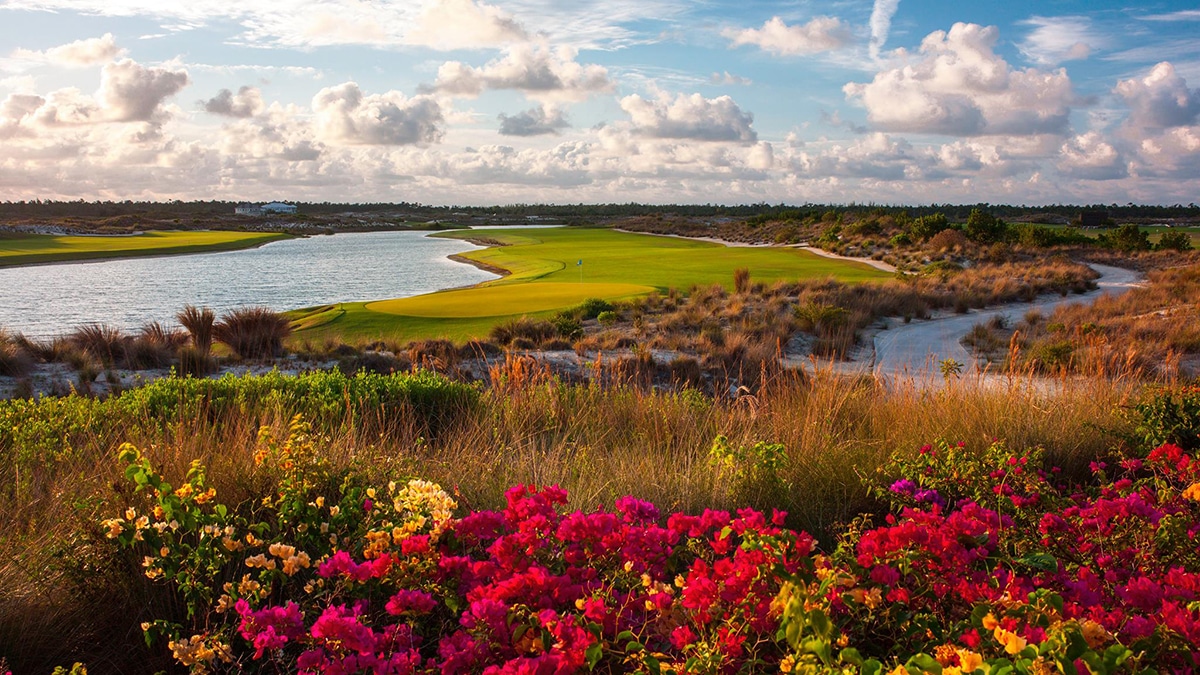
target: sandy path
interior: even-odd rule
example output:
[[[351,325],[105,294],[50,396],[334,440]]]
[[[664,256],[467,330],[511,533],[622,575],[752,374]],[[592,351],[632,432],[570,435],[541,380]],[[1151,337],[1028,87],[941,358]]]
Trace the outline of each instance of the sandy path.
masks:
[[[1119,295],[1138,285],[1141,279],[1138,272],[1093,263],[1092,268],[1099,272],[1098,289],[1087,293],[1067,296],[1046,296],[1029,303],[1017,303],[973,311],[966,314],[893,325],[875,335],[873,372],[880,377],[937,375],[941,361],[951,358],[968,366],[975,361],[960,341],[975,325],[1002,314],[1015,321],[1028,311],[1036,309],[1047,315],[1057,307],[1072,303],[1088,302],[1105,293]]]

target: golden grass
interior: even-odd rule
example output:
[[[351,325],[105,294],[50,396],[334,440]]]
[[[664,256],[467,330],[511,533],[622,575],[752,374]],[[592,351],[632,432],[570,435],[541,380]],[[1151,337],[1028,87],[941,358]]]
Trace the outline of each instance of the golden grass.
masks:
[[[322,439],[323,453],[336,466],[376,477],[418,475],[456,491],[462,504],[478,509],[502,506],[504,490],[517,483],[560,484],[569,491],[573,508],[590,509],[628,493],[652,500],[666,511],[751,506],[789,510],[792,524],[827,539],[836,524],[876,508],[865,488],[888,458],[942,438],[981,449],[998,437],[1015,447],[1044,446],[1053,462],[1073,472],[1116,445],[1129,424],[1122,410],[1137,388],[1102,380],[1038,381],[963,378],[941,386],[911,381],[888,387],[871,379],[847,378],[819,368],[811,377],[793,372],[766,372],[758,389],[712,399],[691,391],[670,393],[629,386],[566,385],[531,360],[512,357],[493,372],[495,386],[484,392],[479,406],[430,433],[401,411],[379,411],[332,427]],[[273,488],[251,462],[258,424],[285,430],[290,412],[246,410],[217,419],[204,414],[176,419],[127,419],[100,436],[75,439],[75,459],[32,478],[32,499],[6,501],[0,512],[0,608],[0,652],[33,673],[56,664],[88,659],[96,671],[153,672],[155,665],[138,646],[136,625],[152,611],[161,616],[173,608],[145,604],[163,601],[131,565],[111,555],[95,533],[96,519],[125,507],[128,492],[113,453],[122,440],[138,444],[172,481],[183,475],[192,459],[202,460],[222,502],[252,503]],[[787,447],[779,485],[732,481],[709,461],[710,447],[720,434],[735,448],[765,441]],[[628,381],[636,381],[636,360],[621,371]],[[601,359],[596,371],[617,366]]]

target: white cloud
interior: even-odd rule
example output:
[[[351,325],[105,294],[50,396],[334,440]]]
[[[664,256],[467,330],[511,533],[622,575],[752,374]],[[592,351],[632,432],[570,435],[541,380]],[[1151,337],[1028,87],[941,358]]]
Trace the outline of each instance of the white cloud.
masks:
[[[238,118],[252,117],[262,111],[264,105],[260,91],[256,88],[248,86],[242,86],[235,95],[230,89],[221,89],[216,96],[203,103],[203,109],[209,113]]]
[[[563,112],[556,108],[541,106],[524,111],[510,116],[502,113],[498,116],[500,123],[499,131],[500,135],[517,136],[532,136],[552,134],[556,134],[561,130],[570,126]]]
[[[436,0],[428,4],[418,20],[416,29],[408,34],[407,43],[441,49],[476,49],[508,44],[525,40],[529,37],[525,29],[508,14],[494,6],[471,0]]]
[[[349,82],[340,85],[323,89],[313,98],[312,105],[319,137],[329,142],[352,145],[402,145],[435,143],[441,140],[443,116],[440,104],[429,96],[419,96],[409,99],[397,91],[364,96],[357,83]]]
[[[780,17],[776,16],[765,22],[761,28],[727,29],[722,32],[723,36],[730,40],[733,46],[754,45],[765,51],[779,55],[801,55],[812,54],[839,49],[850,41],[850,33],[846,25],[837,18],[823,16],[814,18],[805,24],[787,25]]]
[[[695,9],[687,0],[575,0],[567,4],[557,0],[504,0],[505,10],[478,0],[417,0],[386,2],[370,0],[322,0],[316,3],[299,0],[190,0],[186,2],[155,0],[5,0],[1,8],[113,17],[137,17],[159,22],[159,33],[209,26],[235,26],[241,29],[232,41],[253,46],[319,47],[341,45],[365,45],[384,47],[424,46],[439,49],[477,48],[507,44],[523,34],[546,36],[549,40],[582,48],[618,48],[648,39],[636,26],[649,22],[671,22]],[[508,10],[527,24],[519,25]]]
[[[458,61],[445,62],[439,69],[433,90],[450,95],[474,97],[489,89],[509,89],[521,91],[529,98],[545,102],[566,101],[582,101],[594,94],[611,91],[613,87],[606,68],[598,65],[582,65],[575,61],[576,49],[564,46],[554,49],[546,45],[522,44],[508,49],[504,56],[479,67],[473,67]]]
[[[1108,180],[1127,177],[1127,166],[1120,153],[1095,130],[1085,134],[1071,138],[1061,147],[1059,160],[1056,165],[1059,171],[1068,176],[1096,180]]]
[[[1056,65],[1065,61],[1087,59],[1093,50],[1103,45],[1106,41],[1091,30],[1091,21],[1086,17],[1077,16],[1055,17],[1045,17],[1035,16],[1022,23],[1035,27],[1018,47],[1024,56],[1041,65]]]
[[[1137,148],[1137,161],[1135,165],[1139,175],[1145,177],[1165,177],[1174,181],[1187,192],[1189,189],[1194,198],[1194,181],[1200,177],[1200,126],[1187,126],[1168,129],[1160,134],[1143,139]]]
[[[1200,21],[1200,10],[1181,10],[1174,12],[1157,14],[1138,17],[1140,20],[1149,21],[1174,22],[1181,21]]]
[[[1122,97],[1132,110],[1128,122],[1136,127],[1165,128],[1192,124],[1200,113],[1200,91],[1188,88],[1185,79],[1178,75],[1170,62],[1165,61],[1155,65],[1148,75],[1143,78],[1119,81],[1115,92]]]
[[[630,115],[634,130],[641,135],[658,138],[686,139],[704,141],[722,141],[753,142],[757,140],[757,134],[752,127],[753,115],[742,110],[730,96],[724,96],[708,99],[697,93],[691,95],[679,94],[673,100],[667,93],[660,93],[655,100],[647,100],[638,95],[630,95],[620,100],[620,107]]]
[[[117,46],[115,39],[110,32],[98,38],[83,39],[42,51],[19,49],[15,50],[12,56],[16,59],[47,63],[68,68],[81,68],[109,62],[126,52]]]
[[[709,83],[720,85],[729,85],[748,86],[753,84],[753,80],[736,74],[732,74],[727,71],[722,72],[713,72],[709,79]]]
[[[872,59],[878,59],[882,46],[886,43],[890,30],[892,19],[898,9],[900,0],[875,0],[869,21],[870,31],[869,52]]]
[[[128,59],[106,65],[102,71],[98,99],[103,105],[110,119],[114,121],[150,121],[161,113],[161,106],[164,100],[182,90],[190,81],[187,71],[145,66]]]
[[[879,130],[968,136],[975,135],[1063,133],[1068,129],[1068,116],[1074,97],[1071,82],[1065,71],[1016,70],[992,50],[999,36],[995,27],[956,23],[949,32],[938,31],[926,36],[920,48],[920,58],[896,67],[880,71],[870,83],[849,83],[844,88],[847,99],[859,101],[866,107],[870,123]]]

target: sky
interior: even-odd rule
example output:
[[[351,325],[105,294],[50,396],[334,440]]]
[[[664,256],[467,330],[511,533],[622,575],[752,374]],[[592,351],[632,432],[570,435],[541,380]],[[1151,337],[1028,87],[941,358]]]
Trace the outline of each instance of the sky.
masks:
[[[1069,0],[990,2],[824,0],[793,3],[755,0],[0,0],[0,199],[332,201],[480,205],[524,203],[1071,203],[1193,203],[1200,191],[1200,6],[1174,2],[1135,4]]]

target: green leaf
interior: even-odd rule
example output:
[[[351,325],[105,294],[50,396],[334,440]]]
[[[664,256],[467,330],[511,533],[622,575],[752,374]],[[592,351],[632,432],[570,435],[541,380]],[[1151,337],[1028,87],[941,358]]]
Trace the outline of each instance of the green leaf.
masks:
[[[840,651],[839,658],[841,662],[860,666],[864,666],[864,661],[859,651],[853,648],[845,648]]]
[[[644,662],[652,673],[656,675],[661,674],[661,669],[660,662],[654,657],[647,654],[644,658]]]
[[[1058,564],[1057,560],[1053,555],[1043,552],[1032,552],[1017,559],[1016,562],[1025,566],[1042,571],[1049,572],[1055,572],[1058,568]],[[1061,610],[1062,602],[1060,598],[1057,609]]]
[[[642,651],[646,648],[641,643],[634,640],[632,640],[625,645],[625,653],[632,653]]]
[[[586,650],[585,655],[588,667],[589,670],[593,670],[602,657],[603,655],[603,648],[600,642],[595,642]]]
[[[942,665],[931,656],[927,654],[921,653],[912,657],[906,662],[906,666],[915,666],[926,672],[936,675],[941,675],[942,671]]]
[[[619,643],[627,641],[634,640],[636,636],[629,630],[626,630],[621,632],[616,636],[614,641]]]

